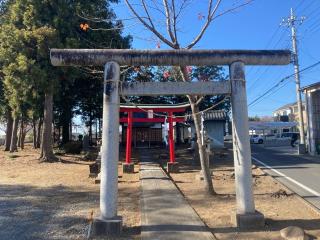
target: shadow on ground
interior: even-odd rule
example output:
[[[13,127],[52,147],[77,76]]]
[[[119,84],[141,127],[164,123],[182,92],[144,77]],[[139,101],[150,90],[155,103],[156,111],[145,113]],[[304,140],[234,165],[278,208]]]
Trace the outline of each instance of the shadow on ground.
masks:
[[[85,239],[88,229],[88,219],[89,213],[88,209],[96,209],[99,205],[99,191],[89,191],[86,189],[72,188],[59,185],[51,187],[41,187],[41,188],[25,185],[0,185],[0,239],[20,240],[37,239]],[[124,235],[139,233],[140,229],[124,229]]]

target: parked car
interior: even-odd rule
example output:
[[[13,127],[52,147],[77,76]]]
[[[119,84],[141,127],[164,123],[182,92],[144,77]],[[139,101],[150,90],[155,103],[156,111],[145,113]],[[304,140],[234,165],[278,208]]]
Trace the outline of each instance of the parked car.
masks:
[[[293,138],[300,139],[300,134],[296,132],[283,132],[285,133],[281,133],[280,138],[286,138],[291,139]]]
[[[252,139],[259,137],[259,135],[257,134],[252,134],[254,135],[250,135],[250,143],[254,143],[254,140]]]
[[[293,146],[292,144],[299,144],[300,140],[300,134],[296,132],[283,132],[285,133],[281,133],[279,137],[280,140],[288,140],[292,142],[292,140],[296,140],[292,143],[290,144]]]
[[[265,135],[257,135],[256,137],[252,137],[252,139],[250,139],[251,143],[259,144],[263,144],[265,140],[271,140],[276,138],[277,137],[273,134],[269,134]],[[255,136],[254,134],[253,136]]]

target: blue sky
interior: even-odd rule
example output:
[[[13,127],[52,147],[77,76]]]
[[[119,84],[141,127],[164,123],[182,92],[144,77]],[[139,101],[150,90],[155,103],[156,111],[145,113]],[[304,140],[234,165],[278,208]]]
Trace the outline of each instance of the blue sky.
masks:
[[[226,15],[216,19],[210,27],[203,38],[195,48],[202,49],[291,49],[291,40],[290,29],[279,25],[283,18],[289,17],[290,12],[290,8],[293,7],[297,16],[305,16],[306,19],[302,25],[298,26],[298,42],[300,67],[302,68],[312,64],[320,60],[320,50],[319,46],[320,28],[320,2],[316,0],[256,0],[251,4],[234,13]],[[247,76],[248,104],[258,97],[282,78],[293,73],[293,64],[287,66],[253,67],[248,66],[246,69]],[[261,116],[272,115],[272,111],[285,104],[296,101],[294,78],[288,81],[275,92],[253,105],[249,107],[249,116],[257,115]],[[185,11],[180,23],[179,35],[182,43],[187,43],[197,34],[203,21],[198,19],[198,15],[200,14],[205,16],[207,0],[191,0],[191,5]],[[140,49],[155,49],[157,44],[158,39],[147,31],[142,28],[140,24],[134,21],[125,21],[125,33],[129,33],[133,35],[133,48]],[[320,81],[318,75],[320,67],[316,67],[301,74],[301,86],[303,86]],[[114,6],[118,18],[127,18],[132,16],[123,1],[119,4]],[[234,3],[238,3],[242,0],[224,0],[224,4],[221,7],[220,11],[229,7]],[[161,24],[161,16],[153,11],[156,20]],[[161,48],[166,49],[165,44],[161,43]]]

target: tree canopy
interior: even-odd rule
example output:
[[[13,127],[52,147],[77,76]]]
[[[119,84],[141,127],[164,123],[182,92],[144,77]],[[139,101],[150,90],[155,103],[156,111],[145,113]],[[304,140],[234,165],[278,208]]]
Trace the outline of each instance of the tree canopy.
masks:
[[[0,96],[1,106],[0,115],[4,117],[6,111],[10,111],[13,117],[22,117],[28,121],[32,119],[39,119],[43,118],[44,100],[45,94],[54,95],[54,121],[57,128],[63,127],[64,131],[69,131],[71,120],[75,111],[87,116],[91,112],[95,112],[94,117],[101,113],[102,88],[98,88],[102,85],[102,75],[97,75],[93,72],[100,69],[63,68],[56,68],[51,65],[49,53],[50,48],[130,48],[131,42],[131,36],[122,36],[122,21],[117,21],[116,16],[110,7],[110,3],[117,3],[117,0],[70,1],[65,0],[9,0],[0,2],[0,78],[1,82],[0,87],[1,92]],[[92,15],[109,20],[101,22],[89,22],[82,16]],[[69,141],[69,134],[64,134],[65,141]],[[99,30],[104,28],[114,29],[110,31]]]

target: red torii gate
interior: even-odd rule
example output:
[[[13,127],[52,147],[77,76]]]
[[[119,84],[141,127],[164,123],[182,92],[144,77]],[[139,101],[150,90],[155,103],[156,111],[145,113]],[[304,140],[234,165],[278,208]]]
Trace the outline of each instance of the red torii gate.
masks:
[[[131,161],[132,135],[132,126],[134,122],[139,123],[165,123],[167,118],[157,116],[157,114],[155,118],[134,118],[133,115],[134,112],[143,112],[147,113],[152,111],[152,115],[154,113],[167,113],[167,117],[169,125],[169,143],[170,159],[167,165],[167,170],[172,172],[178,169],[177,168],[175,162],[174,142],[173,133],[173,122],[185,122],[184,117],[174,116],[174,113],[184,112],[189,105],[190,104],[178,105],[120,105],[120,112],[126,112],[128,117],[123,117],[119,119],[120,123],[127,123],[128,125],[126,133],[126,160],[123,166],[123,171],[127,173],[132,173],[134,170],[134,165]]]

